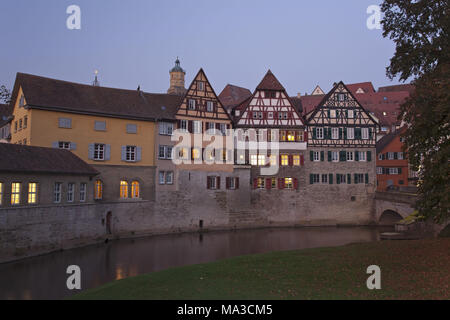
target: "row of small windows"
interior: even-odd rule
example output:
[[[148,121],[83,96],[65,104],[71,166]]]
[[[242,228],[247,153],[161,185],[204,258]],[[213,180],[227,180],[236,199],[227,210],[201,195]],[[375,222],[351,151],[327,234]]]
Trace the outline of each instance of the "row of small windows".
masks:
[[[327,158],[328,162],[341,162],[350,161],[350,162],[354,161],[371,162],[372,160],[372,151],[327,151]],[[310,151],[310,161],[321,162],[325,161],[325,151]]]
[[[119,186],[119,191],[121,200],[122,199],[139,199],[141,198],[140,189],[140,183],[137,181],[132,181],[130,184],[129,182],[125,180],[121,180]],[[97,200],[101,200],[103,197],[103,182],[100,180],[96,180],[94,184],[94,199]]]
[[[218,108],[218,106],[217,102],[213,101],[207,101],[203,102],[202,100],[193,99],[189,99],[188,102],[188,109],[191,110],[196,110],[210,112],[217,112]]]
[[[253,188],[256,189],[277,189],[284,190],[282,189],[293,190],[297,190],[299,186],[298,180],[297,178],[289,177],[279,178],[273,177],[269,178],[265,177],[258,177],[253,180]]]
[[[369,174],[367,173],[364,174],[360,173],[354,173],[353,175],[349,173],[347,174],[316,174],[312,173],[310,176],[310,184],[334,184],[334,175],[336,178],[336,184],[353,184],[365,184],[369,184]]]
[[[402,169],[401,167],[397,168],[398,167],[391,168],[393,167],[388,168],[384,167],[377,167],[377,174],[380,175],[398,175],[402,174]]]
[[[216,190],[222,189],[221,188],[221,177],[219,176],[207,176],[207,189]],[[225,182],[225,188],[228,190],[235,190],[239,189],[239,177],[226,177]]]
[[[306,135],[307,133],[301,130],[269,130],[263,129],[265,130],[256,130],[241,132],[240,130],[238,133],[238,141],[245,141],[248,139],[252,141],[275,142],[277,141],[282,142],[304,142],[306,139]]]
[[[277,165],[277,159],[278,157],[278,164],[281,166],[300,166],[304,165],[304,156],[301,154],[282,154],[278,156],[276,155],[271,155],[251,154],[250,157],[250,164],[254,166],[264,166],[269,165],[273,166]]]
[[[15,121],[14,124],[14,132],[17,133],[17,132],[23,130],[21,129],[26,129],[28,125],[28,116],[24,116],[23,118]]]
[[[378,159],[381,160],[404,160],[404,153],[402,152],[388,152],[386,153],[382,153],[378,154]]]
[[[59,128],[70,129],[72,128],[72,119],[70,118],[58,118],[58,126]],[[106,121],[94,121],[94,130],[97,131],[107,131],[107,126]],[[135,124],[127,124],[126,127],[126,133],[131,134],[136,134],[137,132],[137,125]]]
[[[101,161],[106,161],[110,160],[111,154],[111,146],[108,144],[104,144],[97,143],[93,144],[89,144],[88,151],[88,157],[90,160]],[[142,148],[135,146],[121,146],[121,160],[128,162],[138,162],[142,160]],[[76,150],[78,144],[71,142],[63,141],[53,142],[52,147],[55,148],[71,150]]]
[[[173,146],[168,146],[160,145],[159,148],[158,158],[162,160],[170,160],[174,158],[182,160],[189,160],[222,161],[226,161],[231,159],[233,151],[224,149],[218,151],[214,149],[189,148],[183,147],[178,147],[174,150]]]
[[[38,204],[38,183],[34,182],[28,182],[28,190],[26,202],[21,198],[22,194],[22,182],[11,182],[11,188],[10,201],[11,205],[30,204]],[[62,189],[63,183],[57,182],[54,184],[53,203],[60,203],[62,200]],[[67,202],[71,203],[75,201],[75,193],[76,183],[67,183]],[[79,202],[86,202],[87,183],[80,183],[79,192]],[[4,204],[3,203],[3,197],[5,192],[3,183],[0,183],[0,205]]]
[[[200,134],[206,131],[213,134],[217,135],[219,134],[223,135],[227,135],[227,130],[231,128],[229,124],[223,123],[206,122],[204,126],[203,121],[179,120],[178,123],[178,128],[183,131],[196,134]],[[164,123],[160,125],[160,135],[172,135],[173,129],[173,124]]]
[[[343,118],[352,119],[356,119],[360,117],[362,113],[362,111],[361,110],[347,109],[329,109],[324,111],[330,119]]]
[[[373,138],[373,132],[372,128],[337,128],[339,127],[327,128],[317,127],[313,129],[313,139],[317,139],[319,140],[323,139],[327,140],[352,140],[354,139],[359,140],[363,139],[364,140],[368,140]]]
[[[291,112],[276,112],[272,111],[268,112],[262,111],[249,111],[249,114],[250,118],[262,120],[268,119],[270,120],[275,119],[284,120],[293,119],[295,113]]]

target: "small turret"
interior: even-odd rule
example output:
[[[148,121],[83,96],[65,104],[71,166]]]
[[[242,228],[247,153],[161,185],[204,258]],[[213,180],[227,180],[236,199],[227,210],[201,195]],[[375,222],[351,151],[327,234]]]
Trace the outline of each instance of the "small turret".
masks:
[[[167,92],[169,93],[167,94],[183,95],[186,91],[185,86],[185,76],[186,72],[182,69],[180,65],[180,61],[177,56],[177,60],[175,61],[175,65],[170,71],[170,87]]]

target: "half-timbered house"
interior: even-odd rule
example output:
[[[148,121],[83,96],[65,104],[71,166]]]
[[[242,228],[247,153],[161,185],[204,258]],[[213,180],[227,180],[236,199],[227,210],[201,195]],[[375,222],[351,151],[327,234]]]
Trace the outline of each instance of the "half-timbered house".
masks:
[[[364,109],[344,83],[340,81],[307,116],[308,129],[310,138],[308,142],[309,157],[307,164],[309,175],[309,185],[339,185],[375,186],[376,182],[375,167],[376,145],[376,133],[377,123],[368,111]]]
[[[236,163],[241,164],[248,164],[252,166],[252,181],[254,189],[298,189],[300,180],[301,168],[304,165],[307,137],[303,118],[289,97],[285,89],[272,72],[269,70],[255,90],[252,96],[235,108],[233,113],[236,130]]]

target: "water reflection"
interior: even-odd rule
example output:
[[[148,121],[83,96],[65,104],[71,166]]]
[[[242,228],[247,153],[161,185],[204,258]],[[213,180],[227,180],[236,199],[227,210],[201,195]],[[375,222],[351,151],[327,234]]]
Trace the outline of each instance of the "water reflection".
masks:
[[[355,242],[367,242],[379,240],[380,229],[365,227],[356,228],[294,228],[247,230],[198,234],[190,234],[159,236],[137,239],[116,241],[104,244],[55,253],[11,263],[0,265],[0,299],[59,299],[69,296],[74,293],[66,288],[67,275],[66,270],[69,265],[79,265],[82,273],[82,288],[86,289],[95,287],[111,281],[178,266],[188,265],[209,262],[234,256],[267,252],[329,246],[337,246]]]

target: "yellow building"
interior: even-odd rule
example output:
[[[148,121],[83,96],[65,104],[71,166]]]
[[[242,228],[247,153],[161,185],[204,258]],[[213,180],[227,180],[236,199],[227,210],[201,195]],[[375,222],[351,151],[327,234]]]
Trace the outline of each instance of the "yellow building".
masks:
[[[69,149],[81,158],[101,172],[98,188],[97,197],[106,200],[141,198],[152,199],[154,191],[155,156],[155,143],[156,121],[167,118],[172,119],[173,115],[168,112],[180,104],[180,97],[166,94],[151,94],[140,91],[126,90],[79,84],[20,73],[17,76],[13,92],[13,119],[11,129],[11,143],[54,148]],[[139,189],[133,188],[133,182],[140,182]]]

